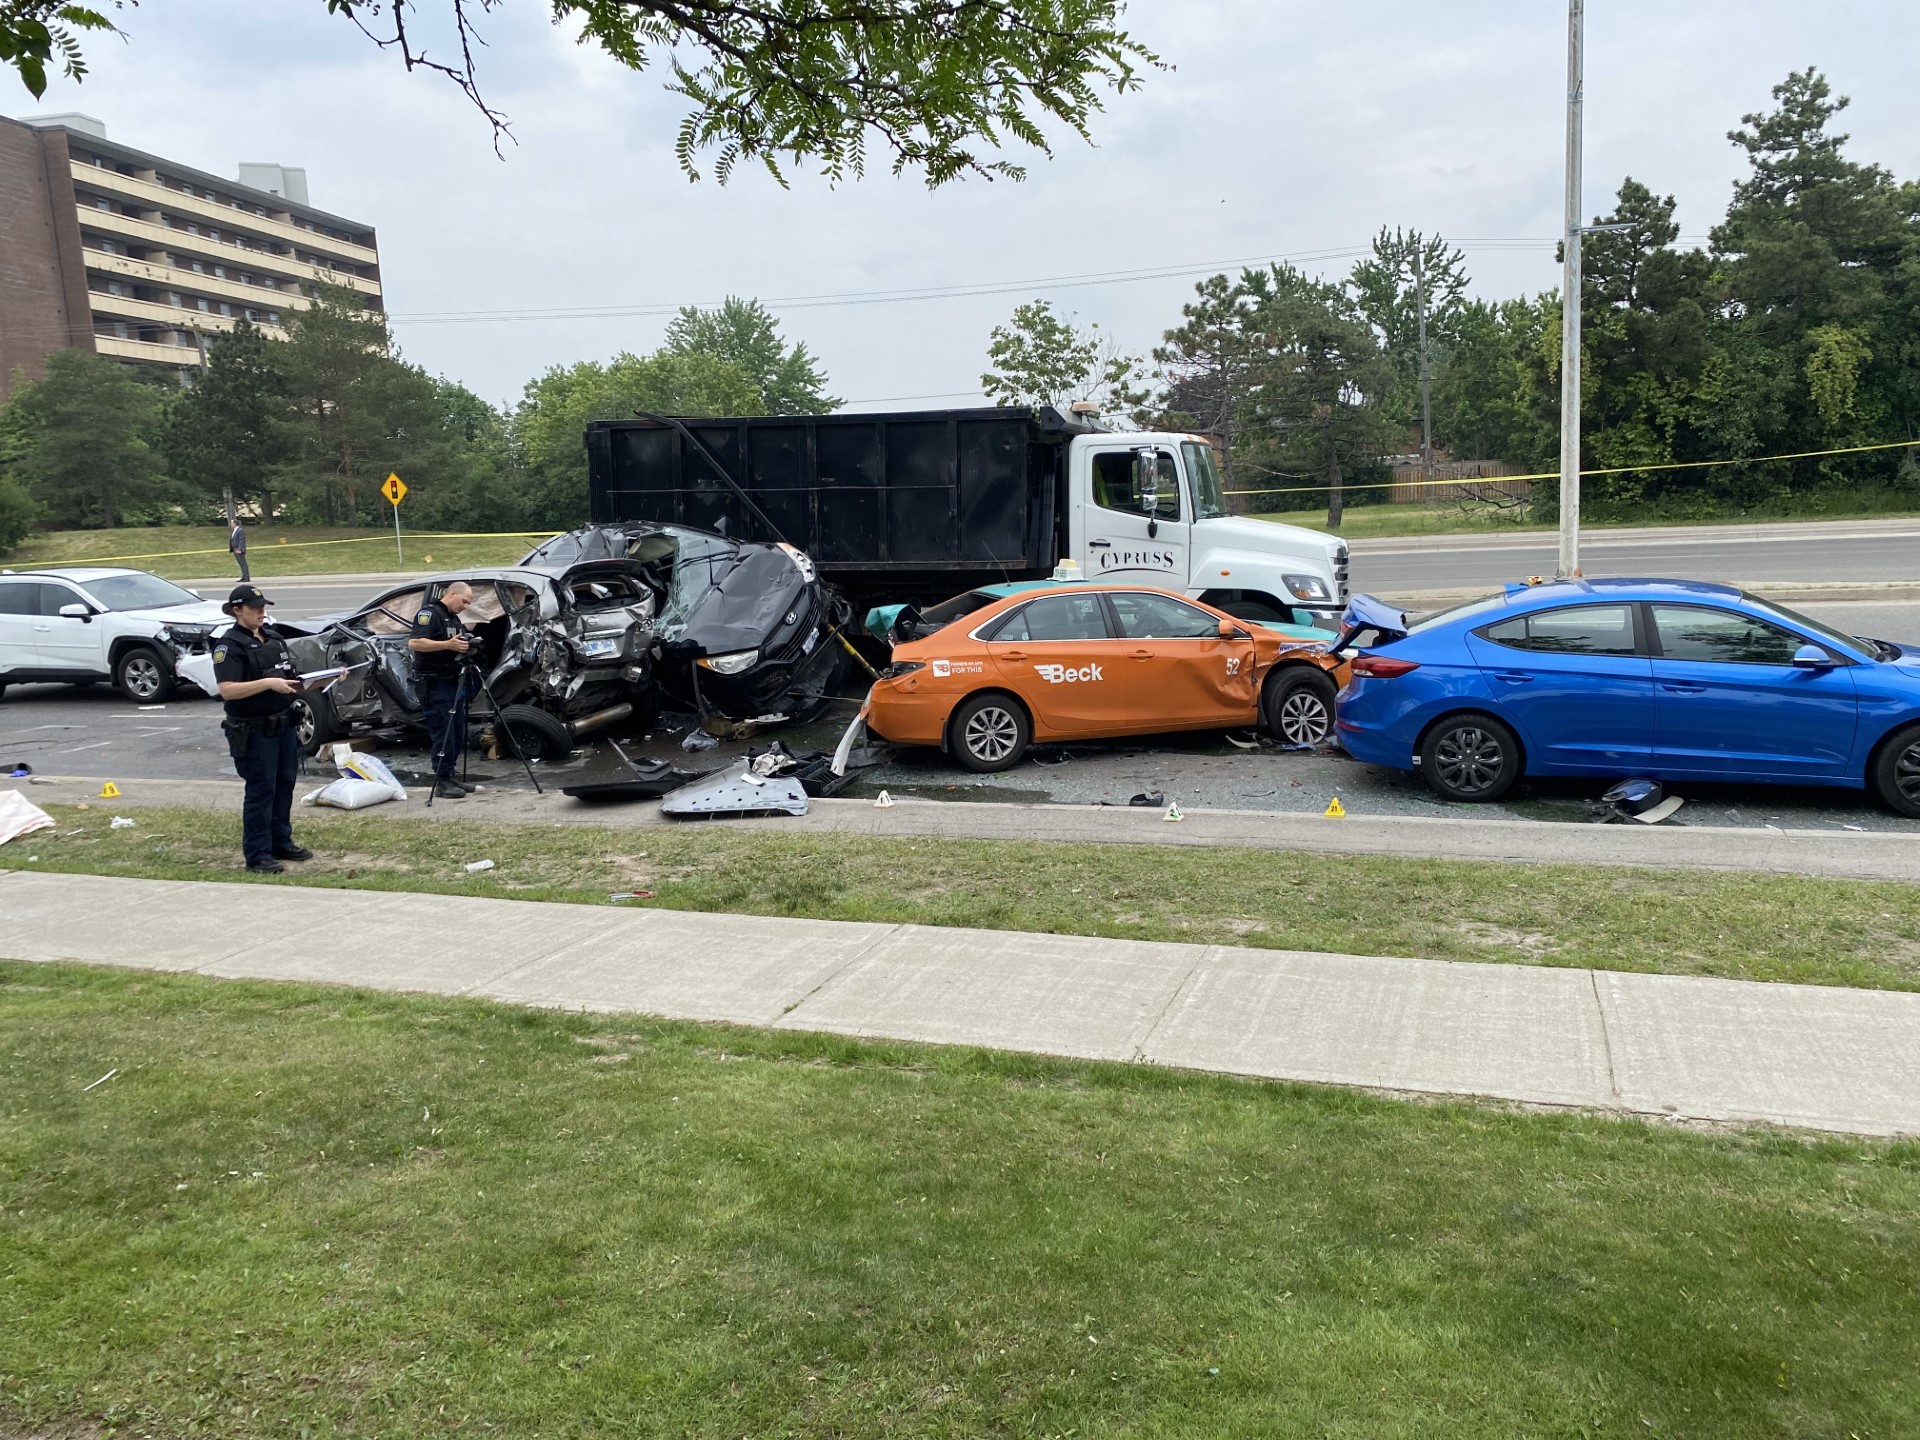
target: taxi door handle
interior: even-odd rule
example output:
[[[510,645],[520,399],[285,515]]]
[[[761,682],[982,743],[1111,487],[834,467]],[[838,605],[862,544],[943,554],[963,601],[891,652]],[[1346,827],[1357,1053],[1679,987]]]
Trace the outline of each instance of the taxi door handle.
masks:
[[[1129,653],[1131,658],[1138,661],[1150,660],[1155,658],[1155,652],[1147,649],[1137,649]]]
[[[999,658],[1003,660],[1018,662],[1024,661],[1028,658],[1025,652],[1015,650],[1001,651]]]

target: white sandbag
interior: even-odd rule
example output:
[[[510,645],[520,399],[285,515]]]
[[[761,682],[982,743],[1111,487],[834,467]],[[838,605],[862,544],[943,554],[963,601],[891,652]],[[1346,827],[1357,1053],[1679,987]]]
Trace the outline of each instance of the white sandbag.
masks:
[[[405,797],[404,788],[354,776],[345,776],[303,797],[302,804],[354,810]]]
[[[54,820],[26,798],[24,794],[16,790],[0,791],[0,844],[42,829],[55,828]]]
[[[384,785],[399,793],[394,798],[405,799],[405,791],[391,771],[378,756],[359,752],[350,752],[337,763],[343,776],[350,776]]]

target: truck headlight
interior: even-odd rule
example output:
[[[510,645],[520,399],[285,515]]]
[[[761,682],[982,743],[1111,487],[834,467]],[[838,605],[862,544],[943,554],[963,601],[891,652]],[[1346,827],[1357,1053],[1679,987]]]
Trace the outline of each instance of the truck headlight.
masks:
[[[1325,583],[1316,576],[1301,574],[1283,574],[1283,582],[1295,599],[1305,601],[1322,601],[1330,599],[1331,595]]]
[[[733,676],[745,672],[758,662],[760,653],[757,648],[718,656],[700,658],[696,663],[721,675]]]

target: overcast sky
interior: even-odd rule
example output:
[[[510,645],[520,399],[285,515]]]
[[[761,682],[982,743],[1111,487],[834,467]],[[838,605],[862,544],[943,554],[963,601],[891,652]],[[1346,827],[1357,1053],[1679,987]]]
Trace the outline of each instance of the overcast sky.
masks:
[[[1038,282],[1127,270],[1226,268],[1225,262],[1362,250],[1381,225],[1415,226],[1458,239],[1539,239],[1533,248],[1466,246],[1477,293],[1497,297],[1556,286],[1564,137],[1565,7],[1556,0],[1342,0],[1134,0],[1127,24],[1174,66],[1094,119],[1094,147],[1068,137],[1052,161],[1033,154],[1026,183],[959,181],[937,190],[883,173],[836,188],[802,174],[788,191],[746,169],[727,187],[684,179],[671,151],[681,107],[654,72],[634,76],[547,23],[544,4],[512,0],[486,22],[482,78],[517,137],[496,160],[485,121],[445,80],[405,71],[315,0],[146,0],[119,15],[129,41],[91,38],[87,81],[55,83],[40,103],[0,77],[5,114],[80,110],[103,119],[112,138],[229,177],[241,160],[306,166],[313,204],[378,227],[387,305],[406,356],[503,403],[546,366],[656,346],[666,315],[450,320],[437,317],[522,311],[636,309],[714,302],[729,293],[775,300],[960,286],[1007,287],[1002,293],[893,302],[776,304],[784,331],[820,356],[836,394],[864,409],[975,404],[988,331],[1021,301],[1043,295],[1142,352],[1173,322],[1197,275],[1079,285]],[[1789,70],[1815,64],[1854,102],[1843,118],[1854,157],[1920,177],[1920,9],[1903,0],[1590,0],[1587,24],[1586,213],[1603,213],[1624,174],[1678,197],[1683,231],[1700,236],[1721,214],[1742,159],[1724,137]],[[1341,253],[1306,268],[1343,274],[1353,259]]]

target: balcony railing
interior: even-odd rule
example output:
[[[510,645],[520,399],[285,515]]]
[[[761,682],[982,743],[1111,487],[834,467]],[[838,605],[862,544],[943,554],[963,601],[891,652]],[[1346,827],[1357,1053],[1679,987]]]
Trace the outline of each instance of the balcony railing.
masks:
[[[174,251],[209,251],[217,255],[217,263],[303,281],[317,279],[328,280],[369,296],[381,294],[379,282],[264,252],[222,247],[222,243],[151,221],[125,216],[114,211],[82,206],[77,213],[81,226],[136,240],[142,245]],[[180,273],[200,276],[202,272],[184,271]],[[210,271],[202,279],[214,281]]]
[[[328,252],[347,264],[378,265],[375,249],[306,229],[293,223],[214,202],[152,181],[74,160],[70,162],[74,182],[133,198],[154,209],[169,209],[210,221],[224,230],[229,228],[264,238],[270,238],[316,252]]]

